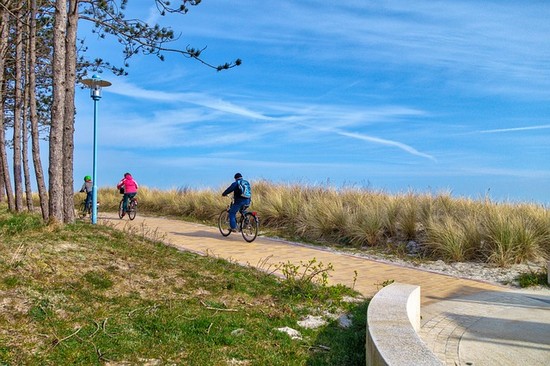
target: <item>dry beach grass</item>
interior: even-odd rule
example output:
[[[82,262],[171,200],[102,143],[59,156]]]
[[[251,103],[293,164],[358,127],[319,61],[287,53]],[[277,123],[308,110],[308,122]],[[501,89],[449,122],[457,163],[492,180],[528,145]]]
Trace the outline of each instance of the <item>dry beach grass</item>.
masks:
[[[487,198],[477,200],[453,197],[447,192],[431,194],[409,192],[392,196],[383,192],[357,188],[336,188],[290,184],[275,184],[265,181],[253,182],[253,209],[259,212],[263,234],[308,243],[327,246],[339,250],[351,250],[359,254],[384,256],[406,260],[411,263],[441,261],[446,264],[457,263],[476,263],[485,268],[510,268],[519,264],[535,270],[544,267],[550,256],[550,211],[546,206],[530,203],[494,202]],[[218,214],[228,203],[220,194],[222,187],[218,190],[204,189],[198,190],[187,188],[164,190],[143,188],[139,194],[139,210],[144,213],[168,216],[214,224]],[[116,210],[120,198],[115,189],[101,189],[99,194],[102,210]]]

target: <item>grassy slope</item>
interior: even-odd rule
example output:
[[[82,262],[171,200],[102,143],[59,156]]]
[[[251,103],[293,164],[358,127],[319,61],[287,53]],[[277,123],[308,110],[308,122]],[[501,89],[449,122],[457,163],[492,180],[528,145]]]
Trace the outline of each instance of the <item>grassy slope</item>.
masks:
[[[305,286],[302,290],[288,287],[286,282],[249,268],[245,268],[217,259],[178,251],[170,247],[106,227],[79,223],[59,228],[44,226],[38,217],[25,214],[7,214],[5,207],[0,207],[0,365],[59,365],[64,364],[87,365],[99,364],[118,365],[138,364],[215,365],[351,365],[364,364],[366,302],[351,304],[340,301],[342,295],[351,293],[349,289]],[[334,313],[349,312],[354,316],[354,327],[342,330],[333,320],[327,326],[314,330],[301,329],[296,322],[307,314],[318,315],[326,311]],[[285,326],[300,330],[304,340],[294,340],[274,329]]]

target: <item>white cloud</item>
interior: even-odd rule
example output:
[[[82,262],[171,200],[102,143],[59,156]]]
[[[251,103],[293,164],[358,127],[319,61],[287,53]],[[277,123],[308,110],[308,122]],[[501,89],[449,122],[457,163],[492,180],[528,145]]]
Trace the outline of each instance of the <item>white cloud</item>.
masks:
[[[435,162],[436,160],[433,156],[419,151],[410,146],[397,141],[388,140],[370,136],[361,134],[347,132],[335,130],[334,132],[340,135],[374,143],[383,145],[396,147],[410,154],[426,158],[431,160]]]
[[[550,28],[546,15],[550,12],[550,2],[497,2],[483,3],[467,1],[415,1],[414,6],[408,1],[377,2],[373,1],[352,1],[331,3],[303,2],[291,0],[282,0],[268,10],[254,2],[245,2],[237,8],[224,1],[212,1],[203,9],[198,9],[186,22],[182,22],[186,34],[209,39],[222,39],[240,43],[240,48],[250,47],[259,53],[279,59],[287,57],[306,60],[311,64],[333,63],[336,67],[343,63],[346,68],[360,69],[372,62],[395,68],[410,64],[417,68],[427,68],[428,76],[434,69],[443,78],[460,75],[455,85],[469,90],[474,84],[476,93],[517,94],[525,95],[525,85],[537,86],[537,96],[530,92],[530,97],[549,98],[550,80],[546,77],[550,72],[548,60],[550,44],[547,40]],[[237,23],[232,21],[228,14],[241,20]]]
[[[244,117],[262,120],[270,120],[271,118],[221,99],[213,97],[207,94],[192,92],[187,93],[169,92],[141,88],[136,85],[123,81],[118,81],[117,83],[113,83],[113,87],[109,91],[116,94],[134,98],[165,102],[178,103],[182,104],[187,103],[205,107],[215,110]]]
[[[228,144],[254,140],[264,135],[271,135],[275,131],[284,133],[295,132],[298,127],[320,132],[335,133],[340,136],[386,146],[392,146],[408,153],[435,161],[434,157],[400,142],[341,130],[332,130],[337,127],[351,126],[380,123],[393,120],[397,118],[422,116],[427,114],[417,109],[400,106],[387,106],[368,108],[353,106],[346,107],[314,104],[285,104],[283,100],[276,103],[254,101],[254,108],[247,107],[202,93],[169,93],[153,90],[147,90],[126,82],[119,82],[110,91],[117,94],[140,99],[146,99],[181,103],[182,101],[219,112],[244,118],[267,122],[263,124],[249,124],[244,132],[235,132],[235,128],[228,128],[220,135],[221,126],[209,130],[199,127],[194,135],[202,137],[199,139],[190,138],[189,133],[182,129],[182,121],[199,123],[208,120],[213,120],[208,112],[189,111],[188,108],[171,111],[163,109],[156,114],[155,121],[142,120],[131,124],[134,126],[130,133],[136,138],[141,135],[147,139],[149,146],[172,146],[178,141],[177,145],[184,146]],[[276,111],[285,110],[285,116],[271,118],[265,110]],[[264,110],[260,113],[254,109]],[[153,125],[154,131],[150,133]]]
[[[538,125],[536,126],[527,126],[523,127],[507,128],[498,129],[486,130],[479,131],[479,133],[489,134],[492,133],[516,132],[521,131],[528,131],[532,130],[549,129],[550,125]]]

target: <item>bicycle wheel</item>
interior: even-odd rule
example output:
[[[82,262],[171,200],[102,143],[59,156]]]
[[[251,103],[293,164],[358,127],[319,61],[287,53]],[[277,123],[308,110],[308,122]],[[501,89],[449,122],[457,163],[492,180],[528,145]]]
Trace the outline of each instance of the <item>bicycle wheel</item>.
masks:
[[[137,205],[135,200],[133,198],[129,203],[128,215],[130,220],[134,220],[136,216],[137,212]]]
[[[259,225],[257,217],[251,212],[247,212],[243,217],[242,215],[240,226],[241,224],[241,233],[245,241],[250,243],[256,239],[258,233]]]
[[[122,219],[124,215],[123,206],[123,200],[121,200],[119,204],[118,214],[120,219]]]
[[[220,233],[224,236],[228,236],[231,234],[229,218],[229,214],[228,210],[225,210],[220,213],[218,220],[218,226]]]
[[[78,213],[78,217],[82,219],[85,218],[87,213],[85,205],[85,201],[83,201],[79,206]]]

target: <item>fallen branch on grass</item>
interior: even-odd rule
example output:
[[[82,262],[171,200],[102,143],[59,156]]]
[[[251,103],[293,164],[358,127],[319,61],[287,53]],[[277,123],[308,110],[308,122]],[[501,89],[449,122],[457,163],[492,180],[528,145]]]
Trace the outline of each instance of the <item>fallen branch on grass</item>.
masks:
[[[79,327],[75,332],[65,337],[60,340],[54,339],[52,349],[63,342],[64,341],[78,334],[82,328],[83,327]]]
[[[232,312],[236,312],[239,310],[235,309],[231,309],[217,308],[209,306],[202,301],[199,302],[205,307],[205,308],[209,310],[220,311]]]

